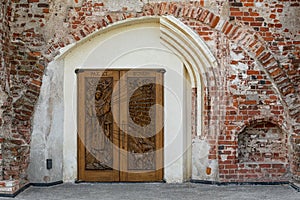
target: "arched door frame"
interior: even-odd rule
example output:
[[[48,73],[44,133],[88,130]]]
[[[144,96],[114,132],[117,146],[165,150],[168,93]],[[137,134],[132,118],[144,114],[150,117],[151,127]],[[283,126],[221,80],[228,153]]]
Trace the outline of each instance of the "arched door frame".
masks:
[[[204,88],[210,85],[215,84],[213,79],[208,82],[208,77],[214,77],[213,70],[217,65],[217,61],[203,40],[192,30],[175,17],[169,16],[164,16],[162,17],[144,17],[124,20],[113,24],[88,36],[80,41],[72,45],[65,48],[61,51],[63,53],[56,59],[62,60],[67,56],[72,53],[73,50],[79,47],[86,42],[90,41],[102,34],[108,33],[114,30],[125,30],[137,24],[158,24],[160,29],[160,42],[179,58],[184,65],[186,70],[186,75],[190,82],[190,89],[197,89],[197,95],[195,99],[197,107],[193,109],[197,110],[196,123],[197,124],[196,135],[201,135],[203,126],[203,116],[202,114],[204,98],[203,93]],[[68,162],[74,162],[74,160],[68,158],[70,154],[68,148],[66,132],[66,123],[74,123],[74,119],[69,119],[65,111],[64,134],[64,181],[71,181],[72,177],[67,171],[78,171],[72,166],[68,165]],[[186,156],[189,163],[188,168],[191,168],[191,137],[192,133],[189,130],[185,137],[187,149]],[[188,172],[184,172],[185,176],[183,180],[191,177],[191,170],[185,169]],[[72,107],[75,113],[76,107]],[[190,125],[190,122],[184,122]],[[65,69],[65,77],[67,71]],[[191,130],[191,128],[186,129]]]

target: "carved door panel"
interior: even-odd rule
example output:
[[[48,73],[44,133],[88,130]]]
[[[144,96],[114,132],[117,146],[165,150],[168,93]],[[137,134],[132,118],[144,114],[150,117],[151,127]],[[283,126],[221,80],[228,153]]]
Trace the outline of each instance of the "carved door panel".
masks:
[[[162,86],[163,78],[163,74],[160,72],[152,70],[131,70],[121,72],[120,79],[121,87],[120,94],[122,97],[120,103],[120,118],[122,125],[123,123],[121,134],[121,147],[120,160],[121,174],[120,181],[153,181],[162,180],[163,176],[163,97],[163,91]]]
[[[119,96],[118,92],[119,82],[119,72],[115,71],[79,71],[78,76],[78,179],[86,181],[119,181],[119,131],[117,123],[118,119],[113,119],[119,116],[113,116],[113,113],[119,113]]]
[[[163,179],[163,91],[162,87],[163,81],[163,73],[158,70],[123,70],[119,71],[113,70],[106,71],[96,70],[82,70],[78,73],[78,176],[78,180],[89,181],[158,181]]]

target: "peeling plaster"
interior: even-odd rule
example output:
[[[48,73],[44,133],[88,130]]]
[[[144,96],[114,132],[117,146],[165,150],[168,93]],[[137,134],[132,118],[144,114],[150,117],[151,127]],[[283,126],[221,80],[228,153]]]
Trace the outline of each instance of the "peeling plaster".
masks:
[[[145,0],[138,0],[134,1],[128,0],[103,0],[102,2],[104,3],[104,7],[113,12],[118,11],[119,11],[126,8],[127,11],[134,11],[138,12],[142,11],[142,9],[145,3],[147,3],[147,1]]]
[[[200,138],[196,138],[193,140],[192,147],[192,168],[193,166],[192,175],[192,179],[209,180],[216,180],[216,179],[218,168],[217,160],[209,160],[208,158],[210,147],[210,146],[206,140],[198,139]],[[207,168],[211,168],[211,173],[207,175]]]
[[[223,17],[227,18],[229,14],[229,2],[226,0],[217,0],[215,1],[204,1],[204,7],[215,13],[221,15],[219,16]]]
[[[228,155],[221,155],[221,161],[223,161],[223,162],[227,160]]]
[[[129,11],[141,12],[144,6],[149,3],[168,2],[185,2],[189,3],[189,1],[183,0],[163,0],[165,1],[157,0],[134,0],[136,1],[128,0],[93,0],[94,3],[99,2],[103,2],[106,9],[111,11],[113,12],[125,10],[128,12]]]
[[[63,134],[63,92],[62,94],[63,88],[63,69],[60,65],[54,61],[48,65],[47,71],[43,77],[43,83],[39,99],[36,106],[33,122],[33,127],[30,157],[30,164],[28,170],[29,181],[35,183],[53,182],[62,180],[62,158],[63,152],[62,148],[63,142],[61,139]],[[53,168],[50,170],[46,170],[46,159],[53,159]]]
[[[72,6],[74,6],[74,1],[68,0],[62,0],[58,2],[56,1],[55,1],[50,4],[50,14],[45,25],[42,29],[42,32],[46,41],[50,41],[52,37],[53,38],[60,38],[67,37],[68,31],[68,26],[65,20],[67,19],[68,13],[68,8]]]
[[[243,70],[244,71],[248,69],[248,65],[245,64],[241,62],[237,62],[239,63],[236,65],[230,65],[232,69],[236,72],[240,71],[238,70]],[[244,78],[248,77],[246,76],[244,77],[242,78]]]
[[[243,53],[236,54],[234,51],[230,51],[230,55],[233,61],[234,60],[242,60],[244,57]],[[236,45],[232,45],[232,49],[235,49],[236,47]]]
[[[293,7],[290,5],[296,3],[293,1],[284,1],[278,2],[271,0],[265,0],[262,2],[255,2],[255,6],[253,8],[253,12],[258,12],[260,16],[264,18],[264,23],[268,23],[272,24],[277,23],[276,20],[278,19],[282,25],[282,27],[280,30],[288,29],[288,31],[283,33],[286,37],[290,37],[296,39],[294,40],[299,40],[300,37],[298,33],[300,26],[299,20],[300,16],[299,7]],[[276,9],[281,9],[279,6],[283,5],[282,11],[276,11]],[[272,15],[276,14],[275,21],[274,20],[274,19],[269,16]],[[248,7],[244,7],[244,10],[247,11]],[[274,31],[277,32],[276,28]],[[276,6],[273,4],[277,4]]]

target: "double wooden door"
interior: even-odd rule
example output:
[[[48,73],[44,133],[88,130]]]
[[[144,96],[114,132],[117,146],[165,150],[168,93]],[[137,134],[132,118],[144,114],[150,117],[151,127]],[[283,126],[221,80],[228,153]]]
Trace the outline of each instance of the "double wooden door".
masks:
[[[77,70],[78,86],[78,179],[82,181],[97,181],[101,182],[112,181],[161,181],[163,178],[163,70],[136,70]]]

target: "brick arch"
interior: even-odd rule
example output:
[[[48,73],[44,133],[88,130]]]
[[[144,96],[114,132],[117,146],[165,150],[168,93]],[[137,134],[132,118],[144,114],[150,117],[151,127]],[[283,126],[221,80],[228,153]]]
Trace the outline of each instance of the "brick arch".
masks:
[[[287,149],[285,150],[287,151],[286,160],[287,164],[291,169],[294,173],[297,170],[296,165],[296,159],[293,153],[295,146],[294,148],[292,144],[292,148],[288,148],[288,144],[290,140],[292,143],[296,143],[293,141],[292,142],[293,136],[289,134],[289,130],[288,129],[284,124],[283,120],[281,118],[275,117],[254,117],[250,119],[246,121],[245,121],[243,125],[239,126],[235,129],[236,134],[235,135],[235,141],[239,142],[238,141],[238,139],[239,135],[243,133],[247,128],[264,123],[270,123],[280,129],[285,137],[286,137],[286,141],[285,145]],[[284,172],[287,173],[287,172],[288,171]]]
[[[252,126],[256,124],[267,122],[271,123],[277,126],[283,131],[286,133],[289,132],[283,124],[283,120],[279,118],[275,117],[255,117],[257,118],[252,118],[246,121],[245,121],[243,125],[239,126],[235,129],[237,135],[244,131],[247,127]]]
[[[50,60],[52,60],[54,56],[56,56],[61,48],[75,42],[81,41],[89,35],[94,33],[101,29],[129,18],[136,18],[144,16],[155,16],[172,15],[177,18],[182,19],[190,19],[195,20],[226,36],[230,41],[240,46],[250,57],[254,59],[276,86],[279,95],[286,109],[290,114],[292,118],[299,118],[298,114],[300,109],[295,106],[299,101],[299,95],[295,94],[295,89],[293,84],[285,72],[281,67],[278,60],[274,56],[264,40],[254,30],[230,23],[229,19],[225,19],[207,9],[203,8],[201,2],[192,2],[188,3],[176,2],[162,2],[160,3],[150,3],[143,7],[142,12],[112,13],[102,17],[92,25],[89,25],[82,21],[83,26],[70,34],[64,41],[54,41],[49,44],[44,56]],[[102,6],[95,3],[94,5],[86,3],[87,4],[82,6],[94,6],[92,7]],[[77,28],[81,25],[75,25]]]
[[[270,118],[262,118],[250,120],[236,136],[237,145],[233,163],[236,163],[238,176],[237,181],[250,181],[256,182],[262,180],[271,180],[272,182],[281,181],[288,181],[289,177],[287,175],[291,166],[290,164],[292,160],[289,156],[288,139],[287,131],[284,128],[278,119]]]

